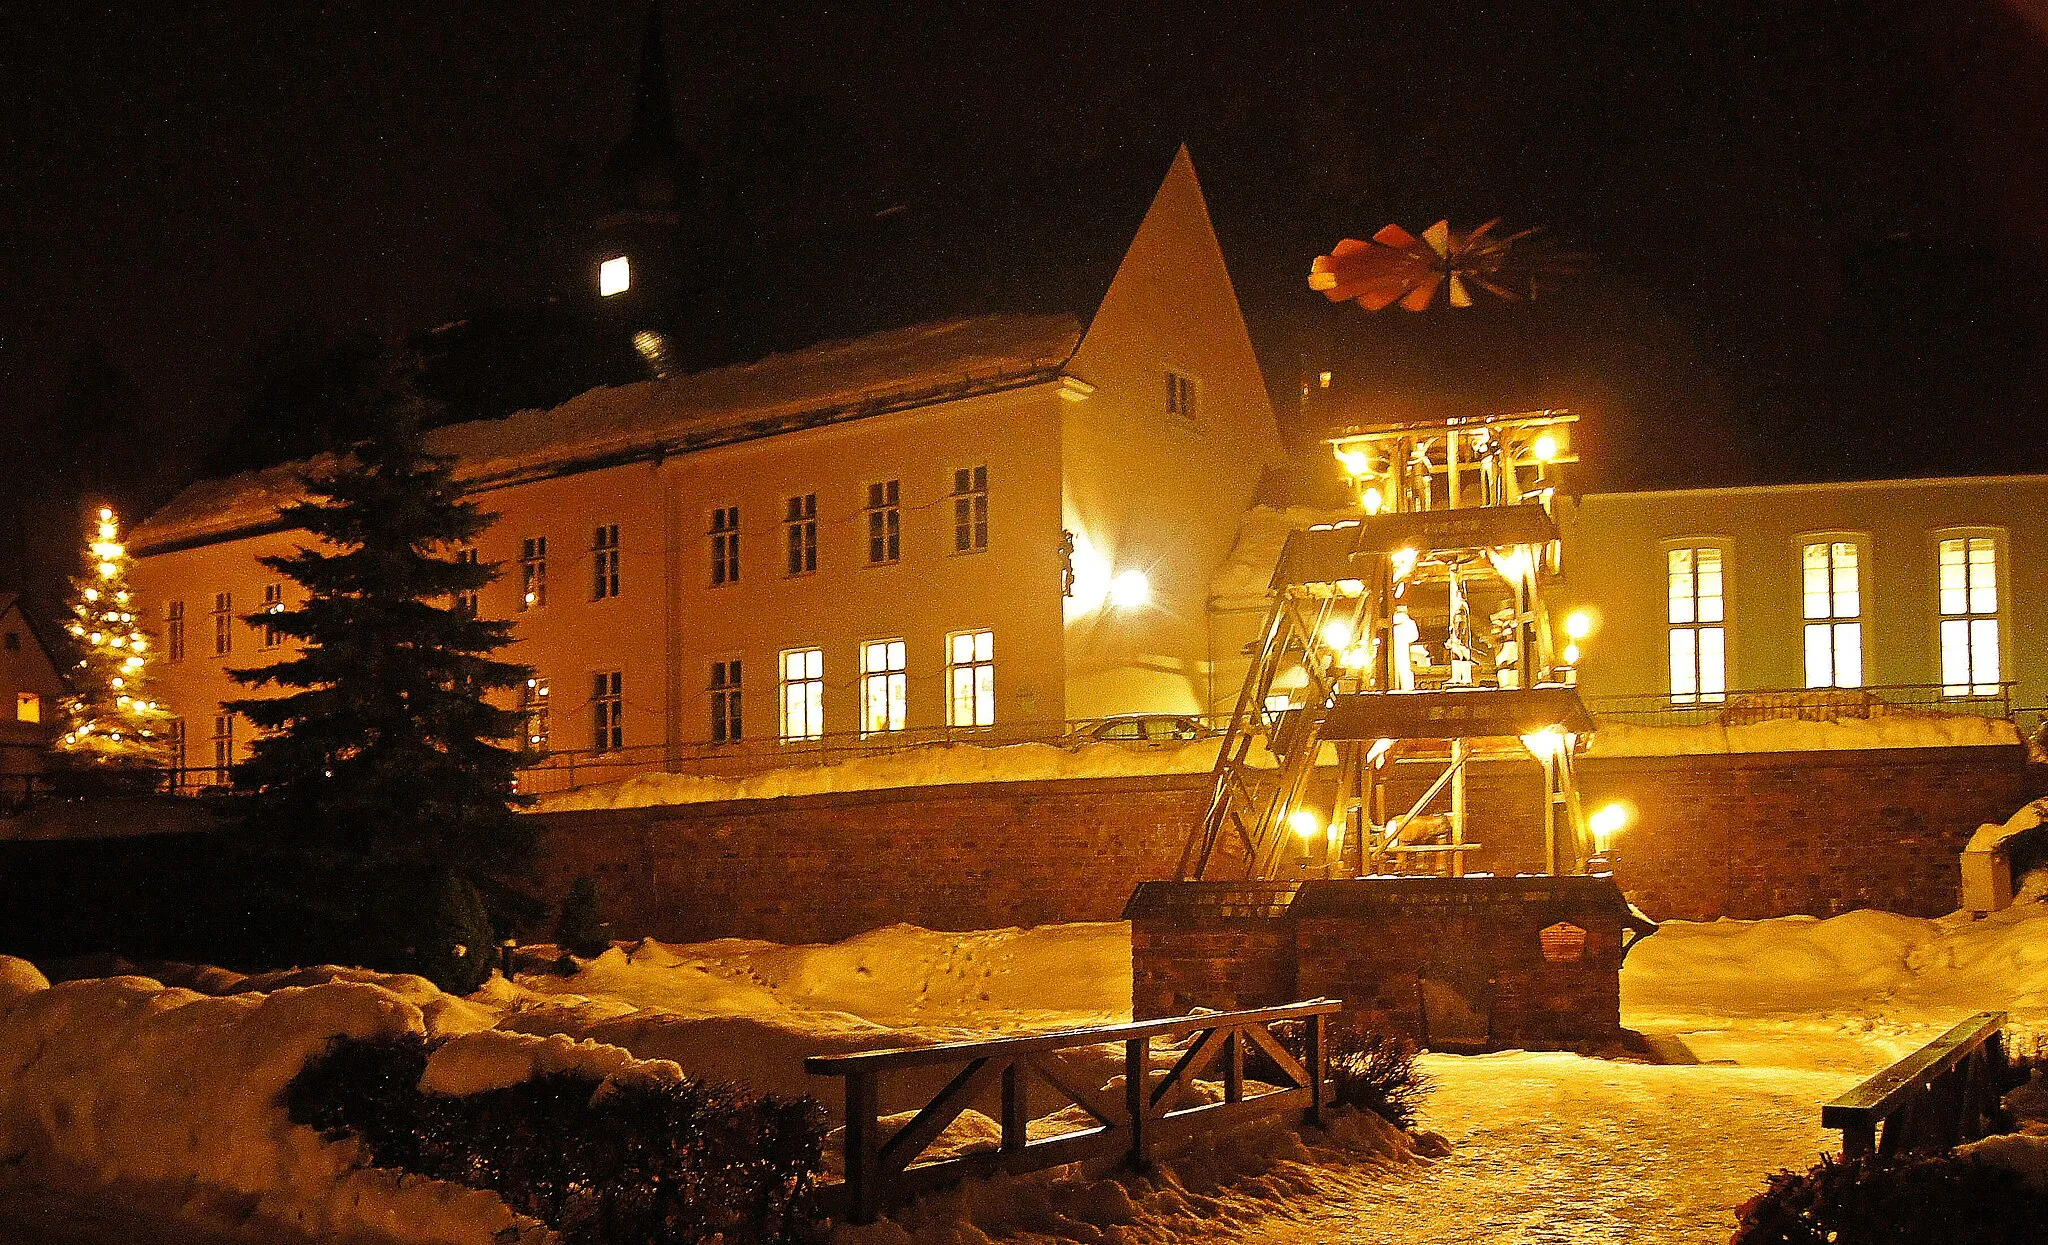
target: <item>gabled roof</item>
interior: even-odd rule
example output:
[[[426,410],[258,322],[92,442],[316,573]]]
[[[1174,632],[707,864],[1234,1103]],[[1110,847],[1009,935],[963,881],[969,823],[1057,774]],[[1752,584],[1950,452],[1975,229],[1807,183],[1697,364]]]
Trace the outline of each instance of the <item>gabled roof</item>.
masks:
[[[474,483],[493,483],[698,449],[1051,380],[1072,355],[1083,330],[1073,315],[984,316],[929,324],[774,355],[756,362],[624,386],[595,389],[554,408],[444,427],[428,435],[429,448],[461,459],[460,475]],[[332,455],[192,485],[136,528],[130,538],[139,553],[152,553],[277,527],[276,511],[303,496],[302,479],[334,466]]]

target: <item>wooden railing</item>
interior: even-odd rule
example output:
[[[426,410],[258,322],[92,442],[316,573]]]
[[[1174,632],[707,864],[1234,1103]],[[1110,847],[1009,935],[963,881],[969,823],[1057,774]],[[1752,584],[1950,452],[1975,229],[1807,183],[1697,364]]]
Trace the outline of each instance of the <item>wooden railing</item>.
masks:
[[[1886,1156],[1903,1150],[1942,1149],[1985,1135],[1998,1113],[2005,1058],[2003,1043],[2005,1013],[1980,1013],[1954,1026],[1942,1036],[1822,1107],[1822,1127],[1842,1130],[1844,1157],[1853,1158],[1875,1151]]]
[[[1319,1122],[1327,1102],[1325,1021],[1343,1006],[1336,1000],[1316,1000],[1269,1008],[1203,1014],[1000,1039],[807,1058],[809,1074],[845,1078],[845,1181],[832,1212],[863,1225],[921,1192],[974,1176],[1037,1170],[1092,1158],[1117,1157],[1135,1167],[1213,1130],[1260,1117],[1283,1116],[1292,1123]],[[880,1109],[881,1076],[890,1072],[962,1065],[951,1081],[907,1122],[885,1135]],[[962,1112],[999,1091],[1000,1149],[919,1164],[917,1160]],[[1052,1057],[1059,1051],[1122,1042],[1125,1083],[1120,1098],[1075,1075]],[[1030,1137],[1027,1083],[1033,1077],[1082,1110],[1092,1122],[1059,1135]],[[1252,1050],[1260,1051],[1288,1085],[1248,1094],[1244,1060]],[[1195,1078],[1220,1059],[1223,1101],[1185,1104]],[[1150,1063],[1155,1040],[1194,1037],[1164,1076],[1154,1079]],[[1268,1027],[1280,1021],[1305,1021],[1306,1057],[1298,1060]]]

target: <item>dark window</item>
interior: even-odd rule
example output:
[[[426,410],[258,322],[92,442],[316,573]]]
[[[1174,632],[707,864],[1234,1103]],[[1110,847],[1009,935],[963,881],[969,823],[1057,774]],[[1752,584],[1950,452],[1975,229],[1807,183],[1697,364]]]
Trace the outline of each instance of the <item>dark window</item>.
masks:
[[[875,565],[900,561],[900,480],[868,484],[866,511],[868,539],[868,562]]]
[[[622,671],[596,673],[593,677],[592,707],[593,711],[593,751],[604,752],[619,750],[623,745],[623,704]]]
[[[1195,398],[1193,382],[1189,377],[1170,370],[1166,372],[1166,410],[1169,415],[1190,421],[1195,419]]]
[[[740,513],[738,507],[723,507],[714,510],[710,529],[711,545],[711,581],[714,586],[737,582],[740,577]]]
[[[531,537],[523,540],[521,553],[522,591],[519,609],[530,610],[545,606],[547,599],[547,541],[545,537]]]
[[[616,598],[620,590],[619,565],[620,552],[618,524],[597,527],[593,538],[592,555],[593,575],[592,600]]]
[[[466,618],[475,618],[478,614],[478,589],[458,590],[454,603],[457,613]],[[473,548],[457,550],[455,557],[457,564],[466,567],[475,567],[479,565],[479,552]]]
[[[711,662],[710,689],[711,738],[716,742],[737,742],[743,740],[742,689],[742,663],[739,658]]]
[[[787,498],[785,520],[788,558],[787,573],[792,576],[815,572],[817,568],[817,499],[815,493]]]
[[[988,548],[988,471],[986,465],[956,470],[953,493],[955,528],[955,552],[983,551]]]

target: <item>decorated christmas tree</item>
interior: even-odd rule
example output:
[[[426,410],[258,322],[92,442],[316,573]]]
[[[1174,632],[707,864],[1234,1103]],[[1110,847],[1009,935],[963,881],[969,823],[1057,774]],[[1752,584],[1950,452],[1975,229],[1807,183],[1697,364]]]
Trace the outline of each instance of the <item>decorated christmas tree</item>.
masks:
[[[119,524],[111,508],[99,509],[94,538],[88,542],[85,574],[74,579],[68,630],[78,658],[69,675],[72,693],[63,700],[64,729],[53,745],[62,769],[155,780],[154,771],[168,763],[171,715],[150,692],[151,641],[141,624],[140,606],[127,582],[129,556],[119,537]]]

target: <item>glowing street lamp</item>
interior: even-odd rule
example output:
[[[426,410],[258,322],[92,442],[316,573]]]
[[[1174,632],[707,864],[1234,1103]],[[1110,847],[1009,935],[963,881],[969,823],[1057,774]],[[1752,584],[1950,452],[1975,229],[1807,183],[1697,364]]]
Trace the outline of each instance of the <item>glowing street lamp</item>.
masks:
[[[1148,576],[1143,570],[1126,570],[1112,578],[1108,586],[1108,600],[1111,606],[1118,609],[1135,609],[1147,605],[1151,599],[1151,589]]]
[[[1317,814],[1312,810],[1304,808],[1295,810],[1289,814],[1287,821],[1290,828],[1305,843],[1312,842],[1322,833],[1323,823]]]
[[[1632,810],[1623,802],[1614,802],[1605,805],[1594,812],[1588,820],[1588,826],[1593,835],[1596,853],[1603,856],[1608,852],[1612,838],[1626,828],[1632,819]]]

